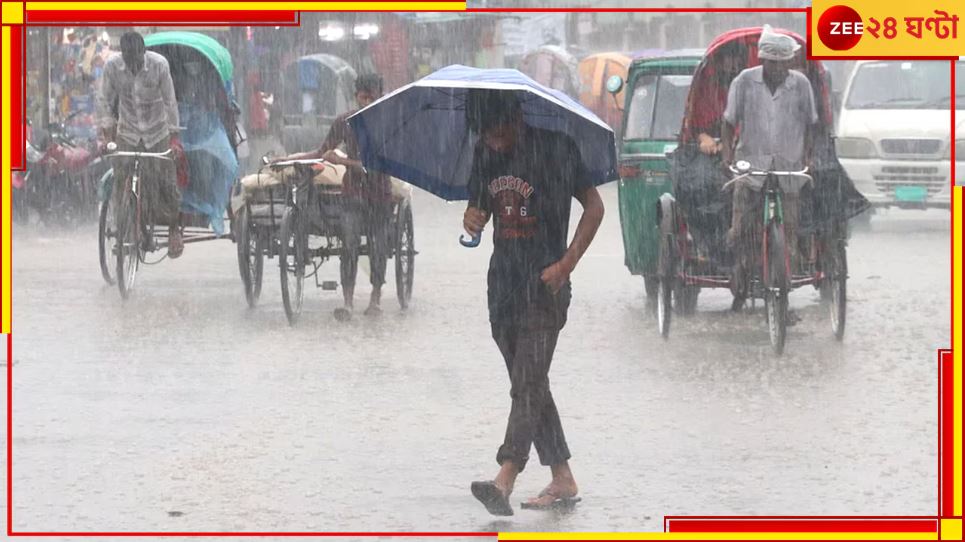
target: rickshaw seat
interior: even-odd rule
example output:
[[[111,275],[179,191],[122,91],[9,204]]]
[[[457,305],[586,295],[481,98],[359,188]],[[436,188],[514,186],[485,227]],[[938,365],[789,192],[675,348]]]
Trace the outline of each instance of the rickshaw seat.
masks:
[[[276,172],[267,169],[260,172],[245,176],[240,181],[242,192],[247,200],[256,201],[264,198],[268,189],[276,190],[283,185],[289,185],[296,174],[294,168],[289,167]],[[327,165],[316,174],[313,180],[315,185],[323,189],[326,194],[338,194],[340,190],[346,167],[341,165]],[[411,197],[412,186],[396,178],[392,177],[391,182],[392,198],[396,203]]]

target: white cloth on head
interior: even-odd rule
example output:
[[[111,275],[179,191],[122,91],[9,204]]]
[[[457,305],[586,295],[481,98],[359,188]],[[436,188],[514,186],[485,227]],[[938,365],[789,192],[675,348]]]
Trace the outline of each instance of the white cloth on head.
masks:
[[[799,43],[793,38],[787,35],[774,32],[770,25],[765,24],[761,33],[758,44],[758,57],[762,60],[785,61],[793,59],[796,53],[801,47]]]

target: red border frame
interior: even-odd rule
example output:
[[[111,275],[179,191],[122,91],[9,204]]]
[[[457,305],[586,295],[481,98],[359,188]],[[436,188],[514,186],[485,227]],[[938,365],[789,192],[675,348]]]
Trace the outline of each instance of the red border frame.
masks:
[[[829,533],[878,532],[927,533],[938,532],[939,519],[931,516],[915,517],[845,517],[823,516],[819,517],[773,516],[761,517],[733,516],[668,516],[665,520],[665,532],[701,533],[716,532],[737,532],[756,533],[761,532],[802,533]]]
[[[952,472],[953,386],[955,375],[951,350],[939,350],[938,516],[664,516],[664,532],[910,532],[937,532],[941,536],[939,519],[951,517],[953,496]],[[204,14],[201,19],[176,16],[169,21],[149,16],[167,12],[141,11],[56,12],[60,15],[83,14],[72,21],[52,15],[30,20],[29,13],[24,6],[24,25],[14,25],[11,34],[12,51],[21,62],[10,66],[22,84],[16,85],[11,98],[12,121],[17,123],[19,130],[12,130],[13,142],[22,152],[11,154],[12,164],[22,168],[24,153],[25,83],[25,52],[23,27],[28,26],[51,26],[76,23],[79,18],[82,25],[125,26],[146,22],[175,26],[197,25],[224,26],[292,26],[300,24],[300,11],[244,11],[245,16],[257,15],[253,18],[240,17],[224,22],[225,15],[233,12],[194,12]],[[115,537],[152,536],[162,537],[179,536],[213,537],[218,536],[331,537],[335,536],[466,537],[494,537],[499,533],[491,532],[276,532],[259,531],[239,532],[106,532],[14,532],[12,508],[13,492],[12,401],[12,333],[7,340],[7,536],[92,536]],[[597,8],[539,8],[525,9],[491,8],[487,9],[466,9],[467,12],[524,12],[536,13],[569,12],[741,13],[805,13],[810,38],[811,8]],[[954,63],[958,57],[873,57],[877,59],[922,59],[951,61],[952,84],[951,169],[950,182],[954,186],[955,163],[954,144],[955,138]],[[812,59],[843,60],[836,57],[812,57],[809,39],[807,54]],[[287,20],[271,18],[280,13],[293,16]],[[895,522],[905,524],[906,528],[894,529]],[[0,226],[9,227],[9,216]],[[684,525],[673,530],[672,524]],[[217,21],[215,15],[221,15],[221,21]]]
[[[24,26],[84,25],[99,26],[129,25],[140,23],[150,23],[174,26],[233,26],[237,25],[256,26],[299,26],[299,11],[273,11],[265,10],[228,12],[212,10],[182,11],[157,11],[135,10],[103,11],[71,10],[73,11],[25,11]]]
[[[951,129],[950,132],[950,178],[953,189],[956,183],[956,136],[956,95],[957,91],[955,63],[959,61],[956,58],[951,64],[951,73],[950,77],[952,86],[950,96]]]
[[[939,464],[939,516],[947,518],[954,517],[954,487],[953,483],[954,453],[954,385],[956,376],[953,357],[951,351],[941,351],[939,357],[940,368],[939,379],[939,446],[938,450]]]

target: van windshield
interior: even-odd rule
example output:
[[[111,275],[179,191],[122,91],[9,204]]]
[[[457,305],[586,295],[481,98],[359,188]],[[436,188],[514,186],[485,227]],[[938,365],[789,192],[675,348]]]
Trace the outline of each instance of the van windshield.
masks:
[[[640,76],[636,81],[628,111],[624,139],[645,139],[668,140],[676,139],[681,123],[692,77],[691,75]]]
[[[865,63],[858,66],[845,105],[849,109],[943,109],[950,107],[950,71],[947,62],[937,61],[883,61]]]

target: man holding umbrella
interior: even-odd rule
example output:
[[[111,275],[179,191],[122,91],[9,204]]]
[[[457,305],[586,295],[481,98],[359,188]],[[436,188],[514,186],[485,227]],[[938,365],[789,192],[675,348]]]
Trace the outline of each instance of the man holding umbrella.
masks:
[[[490,90],[469,91],[466,109],[470,128],[479,134],[469,181],[470,203],[464,214],[464,228],[477,237],[491,217],[494,222],[494,248],[488,276],[488,300],[492,334],[504,359],[510,377],[512,405],[504,441],[496,456],[501,468],[494,481],[472,483],[472,493],[493,515],[512,515],[508,499],[516,478],[526,465],[531,445],[535,445],[541,464],[551,467],[552,481],[539,496],[522,505],[526,508],[548,508],[575,499],[578,489],[568,463],[570,455],[554,400],[550,391],[548,373],[559,333],[565,323],[571,295],[569,277],[594,237],[604,214],[602,201],[583,166],[578,148],[566,134],[527,127],[515,93]],[[570,210],[574,196],[585,208],[572,243],[566,248]]]
[[[473,240],[459,240],[465,247],[477,246],[484,226],[492,219],[494,248],[488,275],[488,301],[491,330],[510,376],[512,404],[504,440],[496,455],[501,469],[493,481],[472,482],[472,493],[493,515],[513,515],[508,498],[534,444],[541,463],[552,468],[552,481],[540,495],[523,504],[524,508],[546,509],[575,502],[578,489],[568,463],[570,454],[550,389],[548,375],[557,339],[565,323],[570,300],[570,275],[594,238],[605,211],[595,186],[619,179],[613,131],[595,115],[563,93],[545,87],[514,69],[481,69],[453,64],[406,86],[349,118],[358,138],[362,162],[367,168],[393,175],[449,201],[469,199],[462,224]],[[585,208],[571,244],[567,245],[570,211],[573,197]]]

